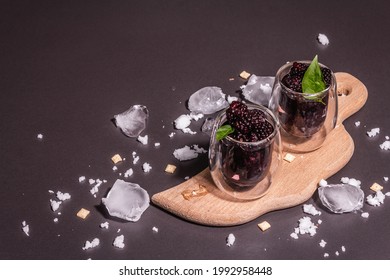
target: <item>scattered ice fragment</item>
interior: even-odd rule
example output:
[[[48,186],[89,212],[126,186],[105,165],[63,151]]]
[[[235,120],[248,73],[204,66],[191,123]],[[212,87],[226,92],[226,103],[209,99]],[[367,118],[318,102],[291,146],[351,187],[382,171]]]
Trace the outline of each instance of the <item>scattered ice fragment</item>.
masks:
[[[361,181],[354,178],[342,177],[341,180],[342,183],[347,184],[360,188],[361,184]]]
[[[384,203],[385,195],[380,191],[378,191],[374,194],[376,195],[371,195],[367,196],[366,200],[369,205],[374,206],[379,206]]]
[[[303,217],[298,221],[299,225],[297,229],[298,229],[296,233],[305,234],[309,234],[310,236],[314,236],[316,233],[317,226],[312,222],[310,217],[306,216],[304,217]]]
[[[154,227],[152,228],[153,232],[154,232],[158,233],[159,229],[156,227]]]
[[[240,99],[237,97],[235,97],[228,95],[227,98],[228,103],[230,104],[234,101],[238,101]]]
[[[142,167],[144,172],[146,173],[150,172],[150,171],[152,168],[150,164],[146,162],[145,162]]]
[[[390,137],[389,136],[385,136],[385,139],[388,140],[390,139]]]
[[[149,206],[149,201],[150,199],[147,191],[142,188],[137,184],[123,181],[124,180],[117,179],[113,186],[107,195],[106,198],[102,198],[102,202],[107,209],[110,215],[116,217],[130,221],[135,222],[139,220],[142,214]]]
[[[383,179],[386,183],[387,181],[388,183],[389,177],[383,177]]]
[[[228,102],[225,99],[225,95],[219,87],[205,87],[200,89],[191,95],[188,102],[188,107],[191,112],[206,114],[211,114],[221,110],[229,106]]]
[[[294,232],[290,234],[290,238],[291,237],[294,239],[298,239],[299,238],[297,233],[295,232]]]
[[[322,220],[320,218],[317,223],[320,224],[322,224]]]
[[[317,215],[321,215],[321,212],[316,209],[312,204],[304,204],[303,207],[303,212],[314,216]]]
[[[138,141],[144,145],[147,145],[148,143],[148,135],[144,135],[146,136],[139,136],[137,137],[137,141]]]
[[[93,185],[96,181],[94,179],[90,179],[88,180],[90,185]]]
[[[323,249],[326,245],[328,243],[322,239],[319,244]]]
[[[243,95],[247,100],[259,105],[268,106],[269,101],[271,97],[272,87],[274,83],[275,77],[267,76],[257,76],[253,74],[250,77],[245,87],[243,87],[242,92]]]
[[[162,145],[158,142],[154,143],[155,148],[156,147],[160,147],[158,146]]]
[[[133,164],[136,164],[139,160],[140,159],[139,156],[138,157],[135,151],[133,151],[132,154],[133,160]]]
[[[390,141],[388,140],[385,141],[381,144],[379,145],[382,150],[390,150]]]
[[[124,134],[129,137],[136,137],[140,135],[142,131],[146,128],[146,125],[148,118],[149,113],[145,105],[133,105],[126,111],[120,114],[114,116],[115,122],[117,127],[119,127]]]
[[[201,128],[201,131],[209,135],[211,135],[212,130],[214,125],[215,119],[213,118],[206,118]]]
[[[339,256],[339,252],[337,250],[335,253],[336,256]]]
[[[321,179],[319,183],[320,188],[321,187],[324,187],[328,185],[327,181],[323,179]]]
[[[360,121],[356,121],[355,124],[356,127],[359,127],[361,123]]]
[[[196,132],[191,130],[191,129],[187,127],[188,128],[183,128],[182,130],[184,133],[193,135],[197,133]]]
[[[230,233],[227,238],[226,241],[226,245],[230,247],[230,246],[234,245],[235,241],[235,238],[234,234]]]
[[[194,120],[197,121],[205,116],[204,115],[204,114],[201,113],[191,112],[189,116]]]
[[[318,40],[320,44],[324,45],[328,45],[329,44],[329,40],[327,36],[325,34],[319,33],[317,37],[317,41]]]
[[[347,177],[343,177],[339,180],[344,184],[348,184],[349,180],[349,178]]]
[[[124,177],[127,178],[131,176],[132,174],[133,176],[133,170],[134,169],[130,168],[124,173]]]
[[[103,228],[108,229],[109,227],[109,223],[107,222],[102,223],[100,224],[100,228]]]
[[[319,187],[318,191],[320,199],[324,206],[334,213],[339,213],[350,212],[361,209],[363,205],[364,195],[363,191],[359,188],[355,186],[348,184],[331,184],[324,187]]]
[[[107,181],[104,180],[96,179],[96,184],[90,189],[90,193],[96,197],[96,193],[99,191],[99,187],[105,182]]]
[[[184,114],[180,116],[174,121],[174,125],[176,129],[180,129],[181,130],[188,127],[191,123],[192,118],[188,114]]]
[[[80,183],[85,182],[86,178],[85,176],[80,176],[78,180],[79,180]]]
[[[168,135],[171,139],[176,133],[175,132],[172,132]]]
[[[113,246],[117,248],[123,249],[125,247],[124,240],[124,235],[120,235],[116,237],[113,242]]]
[[[61,191],[57,191],[56,195],[57,199],[59,199],[61,201],[69,200],[71,197],[72,196],[68,193],[62,193]]]
[[[117,166],[113,166],[112,169],[113,171],[117,171],[118,170]]]
[[[25,222],[27,221],[23,221],[22,224],[22,229],[24,233],[28,236],[29,236],[29,225]]]
[[[369,131],[367,131],[367,135],[370,137],[373,137],[380,133],[380,128],[374,128]]]
[[[55,218],[52,220],[56,223],[59,221],[58,218]]]
[[[345,246],[341,246],[341,248],[342,252],[346,252],[346,250]]]
[[[100,240],[97,238],[95,238],[91,241],[86,240],[88,241],[86,241],[84,247],[81,248],[84,250],[90,249],[96,247],[100,244]]]
[[[207,151],[202,148],[199,148],[198,145],[194,145],[193,148],[188,147],[187,145],[182,148],[176,149],[174,150],[173,154],[175,157],[176,158],[181,161],[190,160],[196,158],[197,158],[199,153],[206,153]]]
[[[370,217],[369,216],[369,213],[367,212],[363,212],[361,215],[361,217],[366,218]]]
[[[42,140],[43,138],[43,134],[39,133],[37,136],[37,139]]]
[[[194,143],[193,148],[197,153],[207,153],[208,151],[201,147],[198,146],[200,145],[195,144]]]
[[[328,253],[324,253],[324,257],[327,258],[329,257],[329,254]]]
[[[57,211],[62,202],[63,201],[58,201],[50,199],[51,208],[53,212]]]

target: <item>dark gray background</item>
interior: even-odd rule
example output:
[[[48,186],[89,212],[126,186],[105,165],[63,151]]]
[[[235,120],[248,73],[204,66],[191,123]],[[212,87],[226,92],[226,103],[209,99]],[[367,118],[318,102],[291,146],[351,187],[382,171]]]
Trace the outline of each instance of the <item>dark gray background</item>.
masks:
[[[136,151],[141,158],[140,163],[133,167],[135,174],[128,180],[138,183],[152,195],[182,182],[185,176],[192,176],[207,167],[207,155],[188,162],[178,162],[172,155],[173,150],[185,145],[199,144],[207,149],[208,136],[198,131],[203,119],[190,126],[199,132],[193,136],[178,132],[171,140],[168,136],[173,130],[172,122],[180,115],[188,112],[186,102],[192,93],[204,86],[220,86],[227,95],[239,96],[237,91],[244,82],[237,75],[243,70],[260,75],[274,75],[279,67],[287,61],[302,59],[310,60],[318,53],[320,61],[334,70],[351,73],[365,83],[369,91],[369,97],[365,107],[343,123],[355,141],[356,148],[353,158],[343,169],[327,181],[335,184],[344,176],[358,178],[366,195],[370,194],[369,186],[375,182],[381,183],[388,192],[390,185],[382,180],[389,175],[389,151],[382,151],[379,146],[390,133],[389,116],[389,74],[390,26],[388,1],[71,1],[11,1],[0,2],[0,137],[1,145],[0,166],[1,212],[0,259],[318,259],[322,259],[325,252],[330,254],[329,259],[390,259],[390,202],[376,208],[365,204],[363,209],[371,214],[366,220],[357,213],[337,215],[322,209],[316,196],[308,201],[322,210],[322,222],[315,237],[304,236],[292,241],[290,234],[303,214],[301,206],[269,213],[249,223],[234,227],[207,227],[184,221],[152,205],[137,223],[123,222],[108,218],[98,204],[121,173],[131,166],[131,152]],[[149,134],[149,146],[143,146],[134,139],[127,138],[110,122],[113,116],[134,104],[145,104],[150,111],[150,119],[145,134]],[[60,206],[61,217],[50,210],[48,189],[70,193],[73,198]],[[108,179],[100,189],[97,199],[91,196],[88,184],[79,184],[78,177]],[[110,157],[117,152],[128,159],[114,173]],[[100,237],[100,247],[83,252],[84,241]],[[124,234],[126,247],[121,251],[110,244],[118,234]],[[82,206],[92,211],[87,220],[81,220],[74,215]],[[330,40],[330,46],[322,46],[315,40],[318,33],[325,33]],[[273,227],[262,234],[256,224],[266,219]],[[373,127],[381,127],[381,135],[369,139],[365,133]],[[225,239],[230,232],[238,239],[233,247],[226,247]],[[170,175],[163,171],[167,163],[177,164],[176,174]],[[30,238],[21,231],[21,223],[24,219],[30,226]],[[153,169],[149,174],[142,173],[142,162],[149,162]],[[111,223],[108,230],[99,229],[99,224],[107,220]],[[318,246],[321,238],[328,242],[325,248]],[[39,132],[45,136],[41,142],[36,137]],[[358,120],[363,124],[357,128],[353,123]],[[153,142],[161,142],[159,149],[154,147]],[[153,226],[160,228],[157,234],[152,231]],[[58,223],[52,222],[55,217],[60,218]]]

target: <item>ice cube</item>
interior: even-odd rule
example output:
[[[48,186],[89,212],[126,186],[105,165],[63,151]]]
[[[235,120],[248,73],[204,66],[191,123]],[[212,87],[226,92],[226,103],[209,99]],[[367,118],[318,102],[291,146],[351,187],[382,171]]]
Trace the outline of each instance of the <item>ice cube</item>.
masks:
[[[139,136],[142,131],[146,128],[146,124],[149,115],[148,110],[145,105],[133,105],[126,111],[120,114],[114,116],[116,126],[120,128],[125,135],[129,137],[135,137]]]
[[[274,83],[275,77],[267,76],[261,76],[251,75],[248,81],[246,86],[243,88],[242,93],[247,100],[259,105],[268,106],[269,101],[271,97],[272,89]]]
[[[358,210],[362,208],[364,199],[364,195],[363,191],[359,188],[355,186],[348,184],[329,184],[331,185],[323,186],[318,188],[319,197],[324,206],[325,206],[331,211],[335,213],[339,213],[350,212]]]
[[[124,180],[117,179],[113,186],[107,195],[106,198],[102,198],[102,202],[107,209],[110,215],[116,217],[130,221],[134,222],[138,221],[145,210],[149,207],[149,203],[150,199],[147,191],[142,188],[137,184],[123,181]]]
[[[191,95],[188,102],[188,107],[191,112],[206,114],[211,114],[221,110],[229,106],[228,102],[225,99],[225,95],[219,87],[204,87]]]

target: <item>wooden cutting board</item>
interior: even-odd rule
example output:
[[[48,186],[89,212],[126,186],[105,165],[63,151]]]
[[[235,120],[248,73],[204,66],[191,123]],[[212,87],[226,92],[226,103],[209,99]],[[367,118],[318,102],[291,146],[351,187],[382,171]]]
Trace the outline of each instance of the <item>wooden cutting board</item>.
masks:
[[[363,83],[348,73],[336,73],[338,100],[338,122],[336,127],[329,135],[321,148],[313,152],[301,154],[294,154],[297,158],[291,163],[283,160],[280,171],[274,180],[267,194],[259,199],[250,201],[239,201],[229,197],[217,188],[214,184],[208,168],[183,183],[152,196],[152,203],[186,220],[205,225],[220,226],[229,226],[242,224],[253,220],[266,213],[274,210],[283,209],[301,204],[311,198],[317,187],[320,180],[330,177],[346,165],[354,153],[354,142],[341,122],[362,108],[368,97],[367,89]],[[183,191],[197,189],[199,185],[205,186],[208,192],[206,195],[187,200],[182,196]]]

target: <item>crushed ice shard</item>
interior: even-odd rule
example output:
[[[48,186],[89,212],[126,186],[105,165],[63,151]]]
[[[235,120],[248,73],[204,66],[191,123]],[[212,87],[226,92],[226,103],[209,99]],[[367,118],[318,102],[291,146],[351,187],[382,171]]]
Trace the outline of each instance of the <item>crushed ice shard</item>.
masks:
[[[211,114],[221,110],[229,106],[229,103],[225,100],[225,95],[219,87],[205,87],[200,89],[191,95],[188,102],[188,107],[191,112],[206,114]]]
[[[130,221],[134,222],[138,221],[143,213],[149,206],[150,199],[147,191],[142,188],[137,184],[123,181],[124,180],[117,179],[113,186],[107,195],[106,198],[102,198],[102,202],[107,209],[110,215],[116,217]]]
[[[143,105],[133,105],[126,111],[120,114],[114,116],[116,126],[120,128],[125,135],[129,137],[138,137],[144,129],[145,129],[149,114],[147,107]]]
[[[268,106],[269,101],[271,97],[272,89],[274,83],[275,77],[267,76],[261,76],[251,75],[245,87],[243,88],[242,93],[247,100],[259,105]]]
[[[362,190],[358,187],[347,184],[330,184],[330,185],[319,187],[318,190],[319,197],[324,206],[334,213],[339,213],[350,212],[358,210],[362,208],[364,200],[364,194]]]

